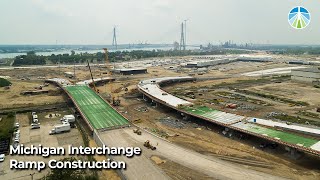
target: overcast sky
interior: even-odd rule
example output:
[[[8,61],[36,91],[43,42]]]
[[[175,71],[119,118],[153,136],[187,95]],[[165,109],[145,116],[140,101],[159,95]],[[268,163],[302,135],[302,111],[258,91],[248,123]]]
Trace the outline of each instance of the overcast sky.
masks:
[[[185,19],[190,19],[187,23],[187,44],[202,44],[210,42],[217,43],[221,41],[232,40],[239,43],[249,42],[254,43],[293,44],[320,44],[320,0],[0,0],[0,44],[55,44],[56,40],[60,44],[112,44],[112,27],[117,26],[117,34],[118,44],[146,42],[151,43],[171,43],[180,39],[180,23]],[[303,6],[308,9],[311,14],[311,22],[309,26],[302,30],[293,29],[289,24],[287,19],[288,13],[295,6]]]

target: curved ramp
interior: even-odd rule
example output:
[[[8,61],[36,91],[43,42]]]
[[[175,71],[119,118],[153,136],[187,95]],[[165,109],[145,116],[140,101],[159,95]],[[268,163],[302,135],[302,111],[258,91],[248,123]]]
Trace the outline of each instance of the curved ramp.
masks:
[[[319,139],[305,136],[299,134],[273,129],[275,128],[261,126],[259,123],[254,123],[250,121],[253,118],[230,113],[228,113],[210,108],[205,106],[201,106],[193,105],[192,103],[169,94],[161,89],[158,84],[183,81],[191,81],[196,79],[188,76],[186,77],[170,77],[160,78],[145,80],[141,81],[138,86],[139,91],[143,93],[146,96],[157,102],[177,110],[178,111],[191,116],[195,117],[218,124],[222,126],[248,134],[291,147],[297,149],[301,151],[320,156],[320,143]],[[309,128],[299,128],[300,131],[306,131],[302,133],[310,134],[316,130]],[[168,97],[173,97],[172,99],[168,99]],[[293,131],[297,129],[289,129]],[[162,92],[166,93],[165,96]]]

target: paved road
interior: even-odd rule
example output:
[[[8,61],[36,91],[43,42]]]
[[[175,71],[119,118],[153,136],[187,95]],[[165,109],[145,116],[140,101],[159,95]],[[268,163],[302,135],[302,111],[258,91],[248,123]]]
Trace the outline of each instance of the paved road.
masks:
[[[128,179],[168,179],[164,172],[151,162],[150,158],[152,155],[156,155],[164,157],[182,165],[198,171],[216,179],[281,179],[277,177],[267,174],[244,168],[244,167],[212,157],[206,156],[190,150],[181,147],[156,137],[144,131],[141,136],[137,135],[132,132],[133,128],[108,131],[100,133],[100,136],[107,146],[138,146],[142,148],[142,156],[130,159],[123,157],[116,157],[113,159],[126,161],[128,168],[124,172]],[[143,141],[150,140],[154,144],[158,144],[156,151],[152,151],[143,147]]]

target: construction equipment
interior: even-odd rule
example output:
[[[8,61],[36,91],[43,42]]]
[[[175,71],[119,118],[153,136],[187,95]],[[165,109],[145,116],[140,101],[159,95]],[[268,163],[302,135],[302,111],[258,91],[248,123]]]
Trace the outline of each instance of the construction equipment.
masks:
[[[92,84],[95,92],[96,91],[98,94],[99,92],[100,91],[96,88],[94,80],[91,69],[88,59],[87,62],[89,69],[92,81]]]
[[[117,100],[114,96],[112,99],[112,102],[113,106],[120,106],[120,100],[117,96]]]
[[[226,107],[232,109],[236,109],[237,108],[237,104],[230,103],[226,105]]]
[[[132,131],[138,135],[141,135],[142,133],[140,129],[135,129]]]
[[[133,120],[133,123],[141,123],[142,121],[140,118],[138,119]]]
[[[148,140],[144,142],[144,146],[149,149],[154,150],[156,150],[156,147],[151,144],[149,140]]]
[[[112,67],[111,64],[108,58],[108,50],[107,48],[103,48],[103,49],[105,52],[105,62],[107,70],[109,71],[107,73],[111,79],[112,76],[112,69],[111,71]],[[120,105],[120,101],[119,97],[116,97],[112,94],[114,93],[111,80],[110,81],[110,96],[112,100],[112,105],[114,106],[118,106]]]

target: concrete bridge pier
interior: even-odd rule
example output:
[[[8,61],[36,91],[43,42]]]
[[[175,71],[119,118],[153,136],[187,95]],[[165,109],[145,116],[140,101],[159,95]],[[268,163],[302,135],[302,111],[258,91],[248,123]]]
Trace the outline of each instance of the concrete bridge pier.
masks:
[[[143,95],[143,100],[146,101],[147,101],[147,100],[144,94]]]
[[[179,115],[181,115],[183,120],[189,120],[190,118],[190,116],[186,114],[182,113]]]
[[[289,157],[293,159],[297,159],[301,157],[302,154],[295,148],[290,147],[286,146],[285,149],[286,151],[287,149]]]
[[[158,107],[158,103],[156,101],[152,100],[151,101],[151,105],[155,107]]]

